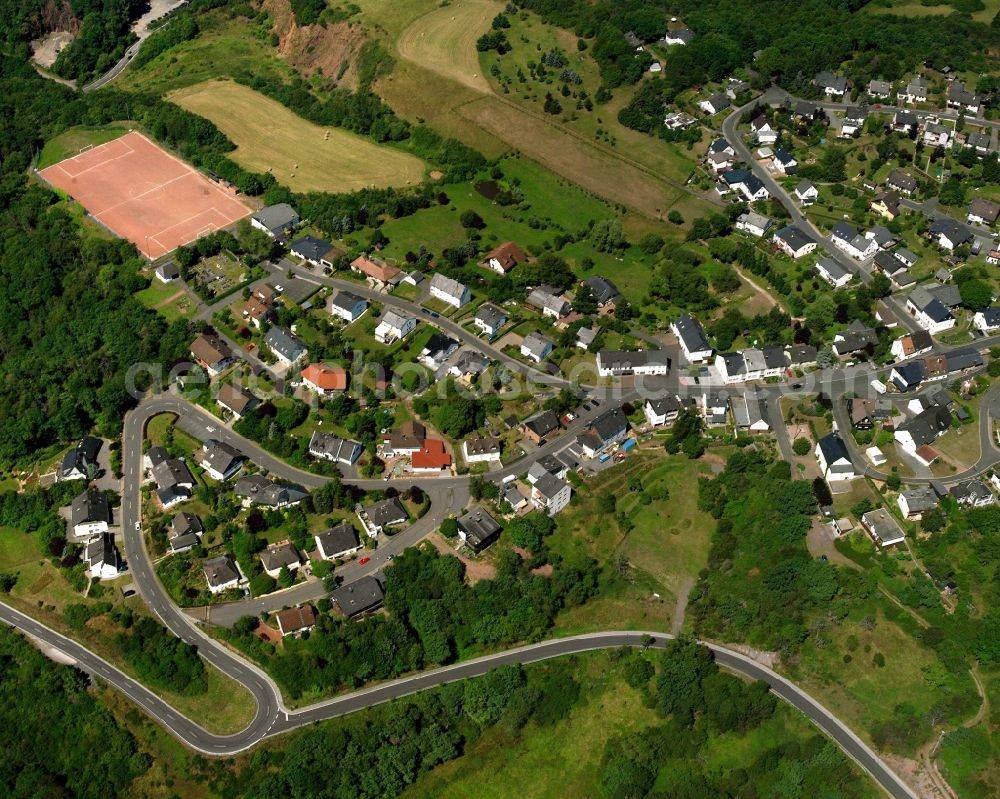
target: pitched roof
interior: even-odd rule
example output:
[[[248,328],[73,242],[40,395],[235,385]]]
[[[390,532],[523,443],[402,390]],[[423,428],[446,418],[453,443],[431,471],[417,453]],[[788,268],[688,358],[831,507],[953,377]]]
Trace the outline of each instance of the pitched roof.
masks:
[[[236,383],[228,382],[220,387],[216,398],[218,402],[224,405],[235,413],[241,415],[247,410],[251,408],[258,403],[258,399],[250,391]]]
[[[809,244],[815,244],[815,240],[795,225],[788,225],[777,232],[775,236],[787,244],[793,251],[797,251]]]
[[[384,591],[378,580],[372,576],[365,576],[351,583],[339,587],[330,594],[331,605],[335,606],[343,615],[350,617],[380,607],[384,599]]]
[[[399,524],[407,521],[408,515],[396,496],[371,504],[363,509],[373,524],[379,527],[395,524]]]
[[[74,499],[71,506],[71,521],[73,525],[97,522],[111,523],[111,512],[107,498],[100,492],[93,488],[89,488]]]
[[[228,553],[223,555],[203,562],[203,571],[206,577],[208,584],[212,587],[218,587],[233,581],[239,580],[239,573],[232,558]]]
[[[278,612],[275,617],[280,632],[284,635],[311,628],[315,623],[317,617],[316,612],[311,605],[305,605],[300,607],[290,608]]]
[[[550,410],[546,410],[527,420],[523,423],[525,428],[529,429],[540,437],[542,437],[559,428],[560,424],[559,420],[555,413]]]
[[[528,257],[520,247],[514,242],[505,242],[496,247],[484,256],[484,262],[488,264],[491,260],[495,259],[499,264],[501,269],[504,273],[508,273],[515,267],[520,264],[528,261]]]
[[[371,278],[387,284],[393,281],[402,274],[401,270],[394,266],[378,258],[367,255],[359,255],[351,264],[351,268],[362,273]]]
[[[977,216],[983,219],[990,224],[994,223],[1000,213],[1000,204],[984,198],[978,197],[971,201],[969,208],[969,214]]]
[[[425,439],[420,450],[413,453],[411,461],[414,469],[441,469],[449,467],[452,461],[451,455],[447,452],[444,441],[433,439]]]
[[[603,305],[622,296],[614,283],[608,279],[601,276],[593,275],[585,279],[583,283],[589,287],[598,303]]]
[[[301,373],[302,378],[323,390],[345,390],[347,386],[347,371],[341,367],[318,363],[308,365]]]
[[[674,321],[675,332],[689,352],[703,351],[711,349],[703,327],[699,321],[690,315],[686,314]]]
[[[932,442],[950,427],[951,415],[947,409],[936,405],[932,405],[911,419],[903,423],[897,427],[897,432],[905,432],[909,433],[916,446],[926,445]]]
[[[506,319],[506,315],[501,309],[490,303],[484,303],[476,310],[475,319],[482,320],[489,328],[498,328]]]
[[[218,338],[202,332],[191,344],[190,351],[199,362],[212,366],[231,357],[228,347]]]
[[[457,519],[457,524],[460,530],[466,534],[466,541],[475,549],[479,549],[499,537],[501,530],[500,524],[484,509],[478,506],[473,508]]]
[[[458,298],[462,297],[468,289],[464,284],[441,273],[436,273],[432,276],[430,284],[431,288],[436,289],[451,297]]]
[[[332,245],[327,241],[308,235],[304,235],[291,243],[290,250],[311,261],[320,261],[331,251]]]
[[[308,351],[304,342],[286,329],[278,326],[273,326],[264,337],[264,343],[274,352],[281,355],[289,361],[295,361]]]
[[[818,445],[826,463],[828,468],[835,470],[834,464],[845,459],[850,464],[850,458],[848,452],[844,443],[836,433],[831,433],[819,439]]]
[[[301,564],[301,560],[298,550],[288,542],[273,544],[260,553],[260,559],[265,569],[271,571],[277,570],[283,567]]]
[[[349,551],[358,547],[360,543],[357,530],[345,520],[335,526],[314,536],[317,545],[326,557]]]
[[[279,203],[262,208],[251,217],[270,231],[275,232],[298,223],[299,217],[294,208],[289,203]]]
[[[336,308],[353,313],[358,303],[363,303],[367,304],[366,300],[358,295],[345,290],[338,290],[329,301],[332,308]]]

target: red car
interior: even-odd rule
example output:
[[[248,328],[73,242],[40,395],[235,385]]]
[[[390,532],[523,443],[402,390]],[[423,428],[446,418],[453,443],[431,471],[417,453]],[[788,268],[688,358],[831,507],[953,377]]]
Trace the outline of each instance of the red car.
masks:
[[[361,558],[358,561],[359,565],[363,565],[369,562],[370,558],[370,557],[366,556]]]

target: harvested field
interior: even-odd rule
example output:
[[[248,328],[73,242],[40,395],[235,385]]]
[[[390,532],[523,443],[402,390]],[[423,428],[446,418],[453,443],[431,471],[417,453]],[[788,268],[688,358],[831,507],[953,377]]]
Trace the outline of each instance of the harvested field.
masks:
[[[116,234],[132,242],[147,257],[155,259],[203,235],[228,226],[248,215],[250,211],[232,192],[213,182],[189,165],[165,151],[140,133],[130,132],[114,140],[95,146],[45,169],[38,173],[49,183],[68,194],[85,208],[89,214]]]
[[[248,169],[259,172],[271,172],[281,183],[298,192],[321,191],[341,193],[368,187],[400,186],[417,183],[424,177],[425,165],[420,159],[341,129],[323,127],[307,121],[279,103],[243,85],[224,80],[212,80],[172,92],[167,98],[188,110],[210,120],[238,146],[229,157]]]
[[[493,0],[467,0],[461,4],[442,6],[419,18],[404,30],[397,42],[399,56],[484,94],[492,94],[492,88],[481,72],[478,53],[475,46],[476,40],[489,29],[492,18],[504,9],[504,4]]]

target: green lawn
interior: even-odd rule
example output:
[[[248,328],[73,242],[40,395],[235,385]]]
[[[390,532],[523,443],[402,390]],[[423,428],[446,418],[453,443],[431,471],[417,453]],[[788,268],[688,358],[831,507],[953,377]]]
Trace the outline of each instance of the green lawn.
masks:
[[[130,128],[126,123],[121,122],[98,126],[79,126],[71,128],[47,141],[43,147],[39,157],[37,168],[43,169],[67,158],[77,155],[83,148],[105,143],[121,136],[128,132]]]

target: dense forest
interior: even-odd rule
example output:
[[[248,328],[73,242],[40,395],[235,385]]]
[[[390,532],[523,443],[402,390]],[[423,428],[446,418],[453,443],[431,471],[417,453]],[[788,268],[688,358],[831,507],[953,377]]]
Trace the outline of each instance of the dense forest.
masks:
[[[105,799],[110,796],[126,796],[134,779],[148,771],[150,758],[138,750],[136,739],[120,726],[102,703],[88,691],[89,678],[77,669],[53,663],[18,634],[4,626],[0,626],[0,740],[4,753],[0,766],[0,793],[11,799],[33,799],[37,797],[76,797],[80,799]]]

